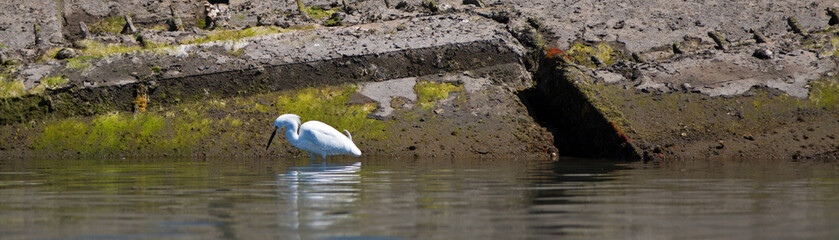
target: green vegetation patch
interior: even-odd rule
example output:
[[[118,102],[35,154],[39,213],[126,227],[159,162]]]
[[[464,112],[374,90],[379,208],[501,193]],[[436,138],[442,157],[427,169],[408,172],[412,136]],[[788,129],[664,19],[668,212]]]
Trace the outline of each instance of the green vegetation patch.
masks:
[[[227,99],[213,99],[165,107],[150,105],[147,110],[135,113],[125,112],[115,112],[86,117],[72,117],[56,120],[48,120],[33,127],[25,123],[16,124],[21,136],[29,136],[28,141],[33,152],[37,153],[78,154],[82,156],[106,156],[111,155],[134,156],[188,156],[204,151],[234,154],[248,150],[263,152],[274,119],[282,113],[296,113],[305,120],[316,120],[324,122],[340,130],[348,129],[356,140],[383,139],[388,136],[385,131],[388,122],[366,118],[376,108],[375,104],[348,104],[350,97],[356,90],[355,86],[311,88]]]
[[[303,2],[299,0],[297,1],[298,9],[299,11],[304,14],[314,19],[318,19],[319,20],[324,18],[329,17],[334,13],[337,12],[338,8],[326,9],[323,8],[318,6],[307,7],[302,3]]]
[[[830,40],[830,44],[832,47],[832,51],[828,51],[830,56],[832,56],[835,58],[839,58],[839,37],[835,37]]]
[[[15,79],[11,79],[4,75],[0,75],[0,99],[5,98],[17,97],[25,95],[24,86],[22,81]]]
[[[579,43],[572,46],[567,52],[571,57],[574,63],[591,67],[596,67],[596,64],[592,60],[592,56],[599,58],[605,65],[611,65],[615,60],[615,55],[616,53],[613,47],[603,43],[599,43],[592,46]]]
[[[200,19],[196,19],[195,25],[197,25],[195,26],[202,29],[206,28],[207,24],[206,26],[206,20],[202,18],[198,18]]]
[[[839,109],[839,85],[836,78],[831,79],[827,78],[822,79],[811,83],[812,88],[809,97],[810,102],[817,106],[830,110],[835,110]]]
[[[341,23],[341,19],[337,17],[331,17],[326,21],[324,22],[324,26],[339,26],[343,23]]]
[[[48,88],[53,88],[67,83],[69,80],[62,75],[51,77],[41,79],[39,84],[28,91],[31,94],[41,94]]]
[[[189,39],[180,43],[185,44],[192,44],[210,42],[215,41],[234,40],[257,36],[270,34],[281,33],[285,31],[280,28],[273,27],[267,26],[258,26],[240,30],[223,30],[215,31],[202,38]]]
[[[456,86],[450,83],[436,83],[423,80],[419,80],[413,89],[416,91],[418,97],[417,102],[419,106],[423,109],[427,110],[431,108],[435,105],[437,101],[447,99],[450,92],[458,92],[463,91],[463,86]]]
[[[117,44],[109,44],[101,43],[91,40],[82,40],[77,43],[85,47],[82,49],[76,49],[78,56],[73,58],[67,59],[67,68],[78,70],[83,70],[89,68],[89,61],[95,59],[115,54],[136,52],[146,50],[157,51],[171,47],[167,44],[159,44],[148,41],[144,41],[145,47],[139,46],[128,46]],[[55,48],[48,51],[40,57],[38,61],[43,61],[55,59],[56,54],[61,49]]]
[[[601,113],[608,120],[622,127],[626,127],[630,125],[629,123],[620,109],[613,101],[609,101],[610,97],[618,95],[617,88],[606,87],[606,85],[596,83],[592,83],[588,81],[585,75],[576,68],[569,68],[571,67],[565,69],[565,74],[571,79],[581,79],[581,81],[576,81],[576,86],[585,96],[595,109]],[[591,112],[586,112],[590,108],[583,108],[583,112],[579,113],[581,117]]]
[[[144,49],[140,46],[127,46],[116,44],[105,44],[90,40],[83,40],[84,44],[86,48],[79,50],[79,56],[93,56],[100,57],[114,54],[123,53],[134,52]]]
[[[367,115],[372,112],[376,108],[375,104],[351,105],[347,104],[351,95],[357,90],[354,86],[334,88],[308,88],[300,90],[291,95],[281,95],[276,100],[274,108],[269,111],[275,113],[272,119],[282,113],[293,113],[299,115],[304,121],[309,120],[317,120],[331,125],[340,130],[346,129],[352,133],[367,138],[384,138],[385,122],[367,118]]]
[[[66,66],[71,69],[78,70],[83,70],[89,68],[90,64],[89,63],[90,60],[98,58],[98,56],[81,56],[75,58],[67,59],[67,64]]]
[[[62,48],[52,48],[47,50],[46,50],[43,55],[41,55],[37,60],[36,58],[36,62],[43,62],[55,59],[55,58],[57,54],[61,49]]]
[[[186,109],[180,116],[167,116],[156,113],[140,113],[136,114],[124,113],[111,113],[97,116],[89,120],[73,117],[46,124],[43,131],[35,142],[35,149],[50,151],[69,151],[87,155],[101,155],[116,154],[126,151],[137,151],[154,152],[158,151],[178,153],[188,153],[196,142],[207,135],[207,128],[211,121],[200,117],[197,112]]]
[[[123,17],[116,16],[112,17],[109,17],[96,22],[90,25],[89,29],[91,33],[120,33],[122,29],[126,23]]]

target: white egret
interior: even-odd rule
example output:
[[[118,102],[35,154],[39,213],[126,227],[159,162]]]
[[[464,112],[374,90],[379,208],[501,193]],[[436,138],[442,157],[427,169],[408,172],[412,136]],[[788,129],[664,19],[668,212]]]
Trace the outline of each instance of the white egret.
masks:
[[[301,125],[301,119],[298,115],[292,114],[282,114],[274,122],[274,129],[266,147],[267,150],[277,132],[279,132],[282,128],[286,128],[285,134],[287,139],[290,144],[309,153],[313,163],[318,155],[326,162],[326,157],[334,155],[351,155],[357,157],[361,156],[361,151],[352,141],[351,134],[345,129],[346,136],[342,134],[334,128],[322,122],[316,121],[307,121]]]

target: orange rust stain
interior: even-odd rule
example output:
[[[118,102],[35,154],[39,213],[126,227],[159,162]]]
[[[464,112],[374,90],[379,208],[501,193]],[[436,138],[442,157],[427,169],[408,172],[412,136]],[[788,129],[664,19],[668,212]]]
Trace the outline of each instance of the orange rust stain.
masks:
[[[569,59],[571,59],[571,57],[563,51],[557,48],[553,47],[552,47],[548,49],[546,54],[546,58],[551,59],[552,59],[558,55],[561,55]]]

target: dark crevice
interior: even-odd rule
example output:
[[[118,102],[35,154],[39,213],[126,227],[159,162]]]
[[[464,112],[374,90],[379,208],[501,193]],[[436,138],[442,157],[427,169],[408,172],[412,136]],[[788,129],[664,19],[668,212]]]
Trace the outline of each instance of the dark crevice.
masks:
[[[572,83],[578,75],[573,73],[573,67],[557,68],[557,64],[542,60],[534,74],[536,85],[532,88],[519,92],[519,96],[536,122],[549,130],[554,136],[554,144],[557,148],[561,156],[630,160],[640,160],[641,156],[632,144],[627,142],[628,138],[623,137],[617,128],[598,111],[582,91]]]

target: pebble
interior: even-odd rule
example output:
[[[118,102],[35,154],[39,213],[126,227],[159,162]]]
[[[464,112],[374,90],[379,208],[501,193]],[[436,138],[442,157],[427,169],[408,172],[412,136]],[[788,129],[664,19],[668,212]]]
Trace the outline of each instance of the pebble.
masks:
[[[773,54],[775,53],[769,49],[763,48],[759,48],[754,51],[753,56],[760,59],[769,59],[773,58]]]
[[[60,50],[59,50],[57,54],[56,55],[56,59],[62,60],[60,59],[66,59],[73,58],[77,56],[77,53],[72,49],[68,48],[64,48]]]

